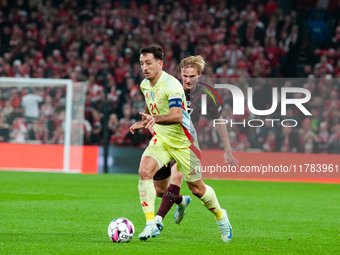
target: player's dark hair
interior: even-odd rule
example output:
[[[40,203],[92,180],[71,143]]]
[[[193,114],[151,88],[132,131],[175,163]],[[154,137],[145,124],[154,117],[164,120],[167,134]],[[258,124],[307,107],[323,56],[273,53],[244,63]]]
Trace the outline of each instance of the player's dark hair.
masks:
[[[143,55],[150,53],[152,53],[154,55],[155,59],[159,60],[163,60],[164,56],[163,49],[160,45],[156,44],[152,44],[148,46],[141,49],[139,53]]]

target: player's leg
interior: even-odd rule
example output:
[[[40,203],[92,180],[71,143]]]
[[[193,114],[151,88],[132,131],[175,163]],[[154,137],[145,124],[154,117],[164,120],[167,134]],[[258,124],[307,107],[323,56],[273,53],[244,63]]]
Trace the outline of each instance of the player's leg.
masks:
[[[145,240],[151,237],[157,237],[160,233],[155,223],[154,207],[156,196],[156,192],[153,181],[153,177],[157,171],[170,161],[170,156],[164,148],[161,142],[156,142],[152,139],[149,144],[149,145],[143,154],[142,159],[140,165],[139,172],[140,178],[138,187],[141,205],[146,218],[146,226],[142,233],[139,235],[139,239]]]
[[[156,196],[162,198],[168,187],[170,182],[171,170],[170,164],[164,166],[154,175],[153,180],[154,185],[156,190]]]
[[[199,148],[197,142],[189,149],[182,150],[182,153],[180,154],[175,153],[177,163],[179,168],[183,174],[188,186],[192,193],[200,199],[205,207],[214,214],[215,218],[220,229],[221,234],[223,242],[230,242],[232,235],[232,230],[225,210],[221,209],[215,193],[213,189],[209,186],[204,184],[202,178],[202,174],[200,170],[200,153]]]
[[[170,162],[172,175],[170,184],[169,188],[171,186],[175,186],[180,188],[183,182],[183,178],[184,178],[182,173],[181,172],[177,170],[177,164],[175,160],[174,160]],[[178,193],[176,200],[173,202],[177,205],[181,203],[183,199],[183,196]]]
[[[169,164],[167,168],[167,174],[172,174],[171,178],[171,182],[168,186],[162,198],[161,204],[159,209],[156,215],[156,219],[162,220],[171,208],[174,203],[175,203],[178,199],[180,203],[182,200],[182,196],[178,193],[180,193],[180,188],[183,181],[183,177],[181,173],[178,172],[176,167],[176,163],[173,159]]]
[[[182,151],[182,155],[179,155],[180,159],[177,161],[179,169],[183,172],[186,181],[188,186],[192,193],[196,196],[202,201],[206,208],[212,212],[218,220],[223,220],[225,216],[222,211],[216,197],[214,190],[209,186],[204,184],[202,177],[202,174],[200,170],[200,154],[199,147],[196,141],[191,147]]]
[[[165,196],[163,197],[164,193],[165,194],[170,182],[171,171],[170,162],[169,164],[161,168],[156,174],[153,178],[154,185],[156,190],[156,193],[157,197],[161,197],[162,198],[162,202],[161,203],[160,208],[164,207],[164,200]],[[162,219],[163,218],[158,215],[156,215],[155,220],[156,225],[161,232],[164,228],[164,224],[162,223]]]
[[[146,226],[142,233],[141,232],[138,239],[145,240],[149,238],[158,236],[159,232],[157,227],[155,223],[154,208],[156,196],[156,192],[153,183],[152,176],[157,172],[159,168],[158,163],[155,159],[149,156],[146,156],[142,158],[140,165],[139,172],[140,177],[138,186],[141,205],[146,219]]]
[[[190,182],[190,179],[186,179],[189,188],[195,196],[196,196],[201,200],[203,204],[208,210],[212,212],[216,220],[219,227],[223,243],[224,242],[230,242],[232,235],[232,230],[226,211],[220,207],[219,203],[214,190],[208,185],[204,184],[203,179],[200,179],[196,181]]]
[[[168,189],[169,190],[176,190],[178,186],[178,195],[175,201],[173,202],[178,205],[177,206],[174,215],[174,223],[179,224],[182,220],[185,214],[186,207],[187,207],[192,200],[189,195],[187,195],[183,196],[179,194],[179,191],[183,181],[184,176],[183,175],[180,171],[177,171],[177,163],[173,165],[172,170],[172,174],[171,183]]]
[[[171,171],[172,175],[171,180],[171,184],[169,185],[164,193],[160,207],[155,217],[156,223],[160,230],[164,229],[163,228],[163,225],[162,220],[170,210],[174,203],[181,205],[185,202],[185,206],[180,208],[184,208],[184,211],[180,211],[181,213],[181,217],[183,218],[186,205],[191,201],[190,197],[184,201],[182,195],[180,195],[180,188],[183,181],[183,175],[178,171],[177,170],[176,163],[173,159],[173,161],[171,161],[167,169],[167,174],[170,174],[170,165],[171,167]],[[165,172],[164,170],[161,172]],[[187,202],[188,200],[189,198],[189,202]],[[160,181],[159,184],[161,184]],[[159,171],[157,174],[158,175]]]

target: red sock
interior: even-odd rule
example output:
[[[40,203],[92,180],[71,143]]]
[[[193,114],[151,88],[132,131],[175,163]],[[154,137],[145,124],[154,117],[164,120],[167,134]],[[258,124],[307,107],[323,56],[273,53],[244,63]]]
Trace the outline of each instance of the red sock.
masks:
[[[162,198],[161,204],[157,213],[157,215],[161,216],[163,219],[165,216],[171,208],[172,206],[178,198],[178,196],[183,196],[179,195],[180,189],[180,187],[172,184],[171,183],[165,192]]]

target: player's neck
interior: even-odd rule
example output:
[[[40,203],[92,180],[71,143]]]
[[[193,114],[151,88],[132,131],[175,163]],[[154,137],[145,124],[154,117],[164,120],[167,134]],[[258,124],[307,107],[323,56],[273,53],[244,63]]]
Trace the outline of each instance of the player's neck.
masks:
[[[152,79],[149,80],[150,82],[151,87],[154,87],[156,85],[162,74],[162,70],[160,70],[156,76]]]

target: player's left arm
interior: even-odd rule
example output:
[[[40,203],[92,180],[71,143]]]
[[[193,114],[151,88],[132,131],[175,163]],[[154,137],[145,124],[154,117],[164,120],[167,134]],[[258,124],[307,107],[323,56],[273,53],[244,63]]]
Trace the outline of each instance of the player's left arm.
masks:
[[[216,128],[219,135],[223,143],[225,150],[224,156],[225,162],[230,164],[232,166],[237,166],[238,168],[238,163],[237,165],[238,160],[234,158],[232,154],[232,150],[230,144],[227,130],[226,125],[216,125]],[[222,115],[219,119],[220,119],[224,120],[223,119]]]

